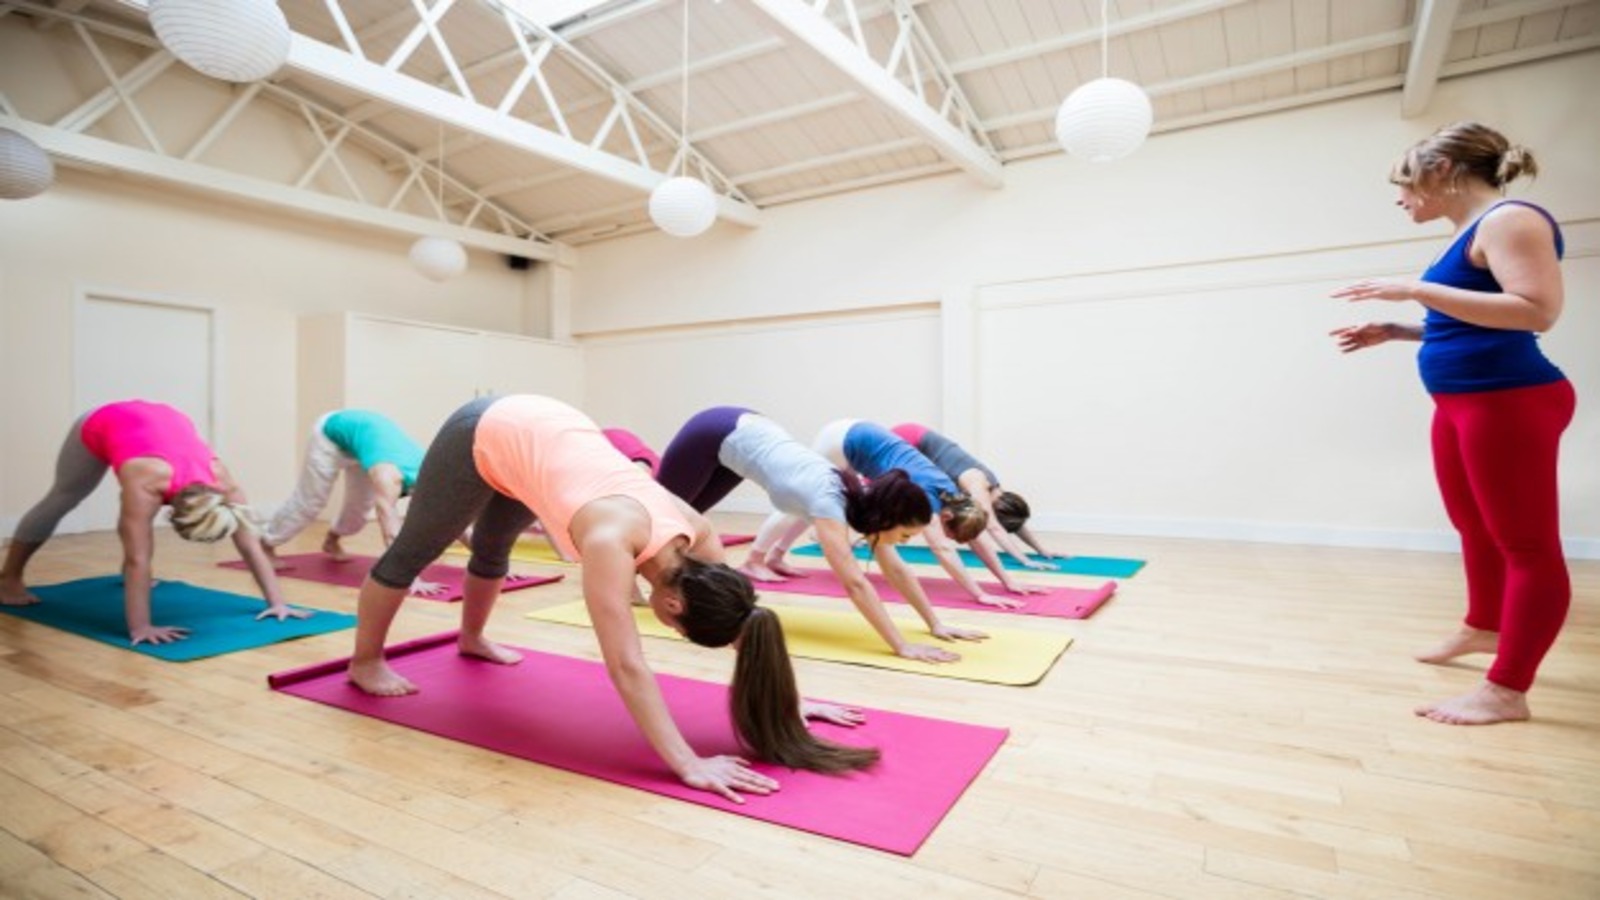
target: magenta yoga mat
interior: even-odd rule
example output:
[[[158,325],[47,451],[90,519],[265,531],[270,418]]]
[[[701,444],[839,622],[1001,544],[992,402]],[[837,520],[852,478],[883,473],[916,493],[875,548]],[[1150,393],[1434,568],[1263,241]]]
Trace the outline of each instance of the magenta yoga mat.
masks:
[[[278,576],[346,587],[359,587],[377,559],[369,556],[353,555],[343,561],[338,561],[324,553],[314,552],[279,557],[288,567],[278,571]],[[418,598],[452,603],[461,599],[466,572],[463,568],[436,563],[426,568],[421,576],[422,580],[442,584],[445,591],[435,594],[413,594]],[[553,583],[562,580],[563,574],[538,576],[510,574],[503,582],[502,591],[511,591]],[[247,569],[245,563],[239,559],[219,563],[222,568]]]
[[[1026,595],[1014,595],[1007,592],[997,583],[979,582],[989,594],[1020,601],[1025,605],[1018,609],[1004,609],[973,602],[957,583],[948,579],[918,578],[932,606],[967,610],[1073,619],[1087,618],[1116,593],[1117,582],[1108,580],[1098,587],[1090,589],[1043,585],[1045,593]],[[757,583],[758,591],[845,598],[849,594],[831,569],[807,569],[807,574],[778,583]],[[885,601],[904,602],[882,573],[868,573],[868,578]]]
[[[855,729],[812,722],[815,733],[842,743],[879,746],[883,759],[870,770],[832,777],[759,762],[754,767],[780,781],[781,790],[766,796],[747,796],[743,805],[683,785],[657,757],[625,709],[602,664],[524,649],[519,665],[502,666],[457,654],[454,631],[389,647],[390,664],[419,687],[418,694],[388,698],[369,696],[346,681],[347,658],[268,676],[271,687],[282,692],[545,765],[709,807],[903,855],[914,854],[1006,739],[1007,731],[879,710],[865,710],[867,722]],[[743,754],[729,722],[726,686],[668,675],[656,676],[674,718],[689,744],[702,755]]]

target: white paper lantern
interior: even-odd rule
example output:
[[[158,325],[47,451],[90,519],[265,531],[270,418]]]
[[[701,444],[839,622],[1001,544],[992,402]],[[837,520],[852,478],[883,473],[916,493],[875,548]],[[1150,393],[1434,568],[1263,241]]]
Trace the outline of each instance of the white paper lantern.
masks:
[[[149,20],[161,43],[181,61],[208,76],[232,82],[254,82],[270,76],[283,66],[289,54],[291,31],[275,0],[150,0],[148,8]]]
[[[0,199],[25,199],[42,193],[53,183],[54,171],[53,163],[48,154],[29,138],[13,130],[0,128]]]
[[[1069,154],[1093,162],[1106,162],[1124,157],[1138,148],[1149,133],[1153,119],[1153,110],[1148,95],[1138,86],[1123,79],[1104,77],[1080,85],[1061,105],[1056,118],[1056,137]]]
[[[423,275],[434,281],[443,282],[466,271],[468,260],[466,252],[460,243],[454,240],[437,236],[426,236],[417,240],[411,247],[408,255],[411,262]]]
[[[692,177],[681,176],[665,180],[652,191],[649,202],[649,214],[652,220],[662,230],[677,237],[691,237],[703,233],[714,223],[717,213],[717,198],[705,183]]]

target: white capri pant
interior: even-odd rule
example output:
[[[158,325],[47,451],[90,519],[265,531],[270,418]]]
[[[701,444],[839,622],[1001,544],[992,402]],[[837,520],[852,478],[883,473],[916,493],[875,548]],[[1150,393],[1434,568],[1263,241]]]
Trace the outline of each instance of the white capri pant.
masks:
[[[316,420],[306,447],[304,466],[294,492],[273,514],[262,535],[266,543],[273,546],[282,545],[306,528],[328,504],[335,481],[344,473],[344,493],[341,511],[331,527],[331,532],[342,537],[359,533],[375,505],[375,487],[357,460],[347,455],[325,436],[323,429],[328,414]]]
[[[752,552],[765,554],[775,551],[780,557],[787,552],[799,538],[805,534],[811,523],[807,518],[775,510],[761,526],[752,546]],[[844,457],[843,447],[845,436],[858,419],[841,419],[829,423],[822,428],[814,440],[812,449],[839,469],[849,472],[854,472]]]

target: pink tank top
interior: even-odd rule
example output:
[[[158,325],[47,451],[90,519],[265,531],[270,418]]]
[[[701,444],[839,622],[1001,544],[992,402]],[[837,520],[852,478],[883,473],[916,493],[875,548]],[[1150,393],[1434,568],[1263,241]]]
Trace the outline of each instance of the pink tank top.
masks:
[[[637,565],[649,559],[680,534],[693,541],[697,530],[679,508],[672,495],[613,447],[599,427],[582,413],[557,400],[523,394],[497,400],[483,413],[474,433],[474,462],[479,473],[492,488],[523,503],[542,521],[549,536],[572,558],[582,559],[569,533],[572,519],[590,502],[610,496],[624,496],[641,503],[651,520],[649,544],[634,558]]]
[[[90,413],[81,425],[80,438],[90,453],[118,472],[129,459],[149,457],[162,460],[172,468],[168,489],[163,494],[164,501],[170,502],[173,496],[190,484],[199,483],[215,487],[219,486],[213,471],[214,452],[202,439],[191,420],[182,412],[166,404],[132,400],[104,405]]]
[[[890,431],[915,448],[920,447],[921,441],[929,430],[926,426],[912,423],[902,423],[893,427]]]

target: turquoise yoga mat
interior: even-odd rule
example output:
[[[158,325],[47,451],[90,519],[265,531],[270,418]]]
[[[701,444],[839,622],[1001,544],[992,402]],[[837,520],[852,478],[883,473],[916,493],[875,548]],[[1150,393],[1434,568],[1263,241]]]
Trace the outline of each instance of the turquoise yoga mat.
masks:
[[[1142,560],[1085,556],[1073,556],[1048,560],[1056,573],[1087,575],[1114,578],[1128,578],[1137,573],[1146,563]],[[938,565],[938,559],[927,546],[901,546],[896,548],[902,559],[909,564]],[[964,565],[969,568],[983,568],[982,560],[973,551],[964,548],[959,551]],[[808,544],[790,550],[795,555],[821,557],[823,553],[819,544]],[[1000,554],[1004,569],[1016,571],[1031,571],[1009,554]],[[868,560],[872,558],[871,550],[863,544],[854,547],[857,559]]]
[[[261,599],[201,587],[178,581],[161,581],[153,588],[151,603],[155,623],[190,628],[188,638],[172,643],[130,645],[123,609],[122,577],[113,575],[30,588],[42,602],[28,606],[0,606],[5,613],[167,661],[190,661],[312,635],[352,628],[357,621],[353,615],[317,610],[308,619],[254,619],[265,607]]]

